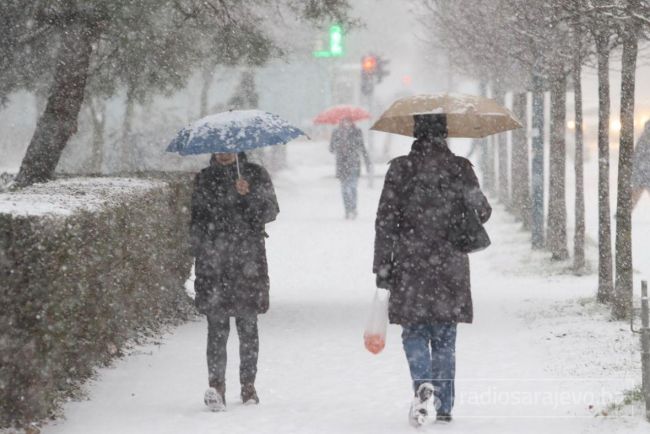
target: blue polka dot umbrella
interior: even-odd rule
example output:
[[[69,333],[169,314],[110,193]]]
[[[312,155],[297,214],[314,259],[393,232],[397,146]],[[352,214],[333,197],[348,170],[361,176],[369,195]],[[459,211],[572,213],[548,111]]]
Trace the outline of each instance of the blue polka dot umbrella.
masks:
[[[174,152],[184,156],[211,153],[234,153],[243,152],[263,147],[284,144],[300,136],[307,136],[303,131],[291,125],[276,115],[259,110],[232,110],[205,117],[180,130],[167,148],[167,152]]]

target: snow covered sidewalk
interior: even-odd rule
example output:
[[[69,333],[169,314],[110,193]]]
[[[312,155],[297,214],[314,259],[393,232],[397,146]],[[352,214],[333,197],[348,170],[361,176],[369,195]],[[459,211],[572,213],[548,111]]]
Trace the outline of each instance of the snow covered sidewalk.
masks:
[[[226,413],[210,413],[201,402],[208,378],[205,357],[206,321],[189,322],[164,336],[160,345],[141,346],[129,356],[100,371],[97,380],[88,386],[88,400],[68,403],[64,409],[66,419],[51,423],[41,431],[48,434],[129,433],[380,433],[413,432],[406,419],[411,396],[407,364],[401,348],[399,327],[390,326],[386,349],[375,357],[363,348],[362,332],[375,286],[371,272],[374,214],[380,190],[378,181],[372,190],[361,180],[359,219],[344,221],[338,184],[323,144],[299,143],[290,148],[293,169],[275,181],[282,212],[278,221],[269,226],[268,256],[271,275],[271,310],[260,318],[260,360],[257,386],[261,401],[260,406],[243,406],[239,401],[237,338],[234,326],[230,336]],[[504,433],[646,432],[650,426],[637,415],[611,417],[595,416],[640,379],[635,341],[623,324],[598,320],[606,314],[586,299],[582,306],[574,300],[594,295],[595,277],[560,276],[551,266],[538,265],[546,255],[530,254],[526,234],[518,232],[518,226],[498,208],[488,226],[494,244],[488,251],[471,256],[475,324],[459,326],[457,349],[457,401],[452,425],[425,427],[425,431]]]

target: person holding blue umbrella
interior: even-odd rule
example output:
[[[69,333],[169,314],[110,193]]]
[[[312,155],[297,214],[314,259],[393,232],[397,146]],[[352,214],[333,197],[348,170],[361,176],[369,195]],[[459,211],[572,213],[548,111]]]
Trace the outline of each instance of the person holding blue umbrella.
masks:
[[[195,259],[195,304],[199,312],[207,316],[208,324],[207,358],[209,387],[204,396],[204,402],[213,411],[224,411],[226,407],[225,393],[226,389],[225,373],[227,360],[226,347],[230,329],[230,318],[234,316],[239,337],[241,398],[244,404],[258,404],[259,400],[255,387],[259,346],[257,315],[269,310],[269,279],[265,245],[265,225],[275,220],[279,209],[271,178],[263,167],[248,161],[243,151],[286,142],[304,133],[271,114],[256,110],[227,112],[205,118],[182,130],[168,147],[168,151],[183,155],[211,153],[210,165],[196,175],[191,207],[191,245]]]

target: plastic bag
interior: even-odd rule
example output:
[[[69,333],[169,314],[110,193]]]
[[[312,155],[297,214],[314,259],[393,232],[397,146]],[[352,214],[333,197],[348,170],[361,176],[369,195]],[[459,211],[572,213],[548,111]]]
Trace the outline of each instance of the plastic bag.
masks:
[[[384,349],[385,345],[388,322],[388,292],[382,289],[377,289],[372,302],[369,318],[364,331],[364,344],[367,350],[374,354],[378,354]]]

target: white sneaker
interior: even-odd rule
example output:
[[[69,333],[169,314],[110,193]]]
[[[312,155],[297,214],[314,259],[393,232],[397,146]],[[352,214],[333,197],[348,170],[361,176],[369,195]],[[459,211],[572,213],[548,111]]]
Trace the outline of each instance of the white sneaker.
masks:
[[[226,410],[226,406],[224,400],[215,388],[211,387],[206,390],[204,396],[204,400],[205,404],[211,411],[216,412],[221,412]]]
[[[434,386],[430,383],[423,383],[418,388],[416,395],[413,399],[409,412],[409,422],[412,426],[419,427],[435,419],[436,415],[436,411],[434,407]]]

